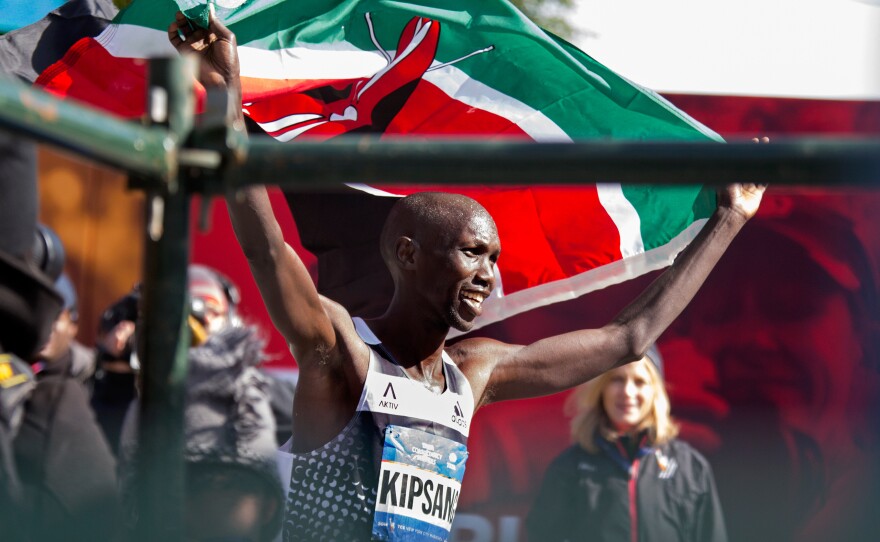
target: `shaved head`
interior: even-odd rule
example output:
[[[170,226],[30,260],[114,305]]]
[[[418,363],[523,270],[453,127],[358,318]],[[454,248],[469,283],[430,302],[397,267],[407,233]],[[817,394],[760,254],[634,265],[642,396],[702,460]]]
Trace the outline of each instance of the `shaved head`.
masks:
[[[439,192],[419,192],[403,198],[394,205],[385,222],[380,240],[380,247],[383,258],[390,269],[395,258],[395,244],[400,237],[408,237],[419,243],[447,243],[476,217],[487,219],[494,229],[494,221],[486,209],[476,201],[464,195]]]

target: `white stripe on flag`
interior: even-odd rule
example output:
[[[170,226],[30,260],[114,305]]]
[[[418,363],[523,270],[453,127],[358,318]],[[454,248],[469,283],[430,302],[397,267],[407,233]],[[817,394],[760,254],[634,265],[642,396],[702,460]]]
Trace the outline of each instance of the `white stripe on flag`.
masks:
[[[328,121],[323,121],[311,124],[286,132],[275,137],[275,139],[281,142],[287,142],[315,127],[326,123]]]
[[[323,118],[321,115],[308,113],[306,114],[292,114],[277,120],[263,123],[257,123],[267,132],[273,132],[287,127],[292,125],[311,120],[314,120]]]
[[[616,183],[598,183],[597,188],[599,200],[616,226],[620,236],[620,251],[623,258],[629,257],[643,253],[645,249],[640,227],[640,217],[631,202],[624,196],[621,185]]]
[[[393,197],[400,198],[404,196],[401,194],[397,194],[385,191],[365,184],[357,183],[346,183],[346,186],[375,196],[382,197]]]
[[[517,125],[535,141],[571,141],[570,137],[550,119],[541,112],[514,98],[502,93],[487,85],[473,78],[454,66],[446,66],[426,73],[422,78],[435,85],[451,97],[472,107],[478,108],[503,117]],[[435,61],[434,64],[440,66],[440,62]]]
[[[167,32],[141,26],[124,24],[110,24],[94,39],[100,44],[113,56],[119,58],[136,58],[169,57],[178,53],[168,40]]]
[[[242,76],[274,80],[294,79],[298,80],[317,79],[346,79],[370,77],[387,65],[381,53],[359,50],[346,41],[330,44],[311,44],[307,47],[299,47],[271,50],[245,45],[238,46]],[[126,24],[110,24],[96,39],[113,57],[130,58],[165,57],[174,55],[176,51],[167,38],[167,32],[146,27]]]
[[[299,80],[350,79],[370,77],[387,66],[385,58],[378,51],[363,51],[346,42],[319,45],[311,44],[306,47],[297,47],[274,50],[269,50],[240,44],[239,51],[242,76],[274,80],[291,79]]]

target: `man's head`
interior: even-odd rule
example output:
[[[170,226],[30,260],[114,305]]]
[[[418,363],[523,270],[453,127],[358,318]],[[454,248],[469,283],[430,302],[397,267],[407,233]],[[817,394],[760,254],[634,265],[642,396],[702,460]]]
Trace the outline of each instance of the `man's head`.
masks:
[[[429,318],[437,316],[438,323],[463,331],[471,329],[475,318],[482,312],[482,304],[495,286],[495,265],[500,254],[500,243],[496,225],[486,209],[472,199],[458,194],[423,192],[403,198],[392,208],[381,235],[379,248],[395,282],[395,302],[404,304],[417,303],[429,312]]]

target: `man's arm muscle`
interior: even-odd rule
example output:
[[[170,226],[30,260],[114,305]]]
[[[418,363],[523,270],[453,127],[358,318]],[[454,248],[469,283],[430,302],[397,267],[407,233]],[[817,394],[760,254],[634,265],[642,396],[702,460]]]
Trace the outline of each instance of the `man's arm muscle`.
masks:
[[[274,325],[286,339],[298,363],[314,363],[326,364],[336,349],[336,335],[330,318],[325,309],[315,286],[307,269],[295,251],[284,241],[282,231],[274,215],[265,186],[246,188],[226,201],[236,236],[244,252],[253,275]]]

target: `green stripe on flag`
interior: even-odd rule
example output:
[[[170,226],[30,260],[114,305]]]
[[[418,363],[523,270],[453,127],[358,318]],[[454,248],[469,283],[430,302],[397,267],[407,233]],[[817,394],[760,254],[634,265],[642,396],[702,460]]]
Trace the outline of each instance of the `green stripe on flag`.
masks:
[[[172,0],[151,0],[149,1],[135,1],[117,14],[113,21],[116,24],[128,24],[146,27],[164,31],[174,19],[174,15],[179,8],[177,4]]]
[[[665,245],[695,221],[710,217],[716,206],[716,197],[714,189],[698,186],[661,186],[623,185],[624,196],[632,203],[639,215],[642,238],[646,251]],[[686,202],[693,202],[693,206],[688,206]]]

